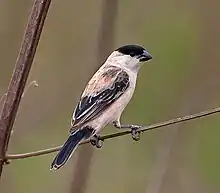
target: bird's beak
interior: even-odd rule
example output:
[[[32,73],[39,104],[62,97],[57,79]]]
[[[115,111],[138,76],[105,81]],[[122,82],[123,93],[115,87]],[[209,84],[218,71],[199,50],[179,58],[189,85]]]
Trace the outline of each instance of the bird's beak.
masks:
[[[152,59],[152,55],[148,52],[147,52],[145,49],[143,53],[140,57],[140,62],[142,62],[147,61]]]

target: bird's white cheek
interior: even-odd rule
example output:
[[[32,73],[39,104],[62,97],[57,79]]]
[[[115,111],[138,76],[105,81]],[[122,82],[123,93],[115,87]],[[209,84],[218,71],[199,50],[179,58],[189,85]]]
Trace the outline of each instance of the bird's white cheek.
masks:
[[[139,70],[140,67],[139,60],[135,58],[132,59],[128,62],[127,67],[128,68],[133,71],[135,71],[135,72]]]

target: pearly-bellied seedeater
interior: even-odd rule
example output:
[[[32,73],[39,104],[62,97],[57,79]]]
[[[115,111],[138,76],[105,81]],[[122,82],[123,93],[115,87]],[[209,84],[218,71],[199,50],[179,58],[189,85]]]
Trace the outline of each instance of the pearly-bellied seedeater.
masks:
[[[140,46],[136,45],[125,45],[112,52],[105,62],[93,76],[88,83],[74,111],[71,123],[70,133],[69,137],[55,158],[51,165],[51,169],[57,170],[65,164],[76,149],[81,141],[85,139],[91,139],[91,143],[97,147],[100,147],[99,133],[102,128],[109,124],[113,124],[116,128],[130,128],[132,131],[132,138],[137,141],[139,137],[137,130],[141,126],[133,125],[120,125],[120,118],[123,111],[131,99],[135,89],[137,76],[139,70],[142,62],[145,62],[152,59],[151,53],[150,55],[147,50]]]

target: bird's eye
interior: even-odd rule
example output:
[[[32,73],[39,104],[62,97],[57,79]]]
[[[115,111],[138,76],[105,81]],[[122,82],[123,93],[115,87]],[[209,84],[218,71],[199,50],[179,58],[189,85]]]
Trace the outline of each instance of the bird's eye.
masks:
[[[134,51],[133,53],[132,51],[130,54],[131,57],[134,57],[135,55]]]
[[[135,55],[132,51],[130,54],[131,57],[134,57]]]

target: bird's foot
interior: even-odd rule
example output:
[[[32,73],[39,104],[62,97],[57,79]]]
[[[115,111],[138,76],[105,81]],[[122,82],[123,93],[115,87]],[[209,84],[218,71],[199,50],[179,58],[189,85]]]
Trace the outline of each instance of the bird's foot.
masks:
[[[130,129],[131,128],[132,139],[136,141],[139,141],[140,139],[140,131],[137,131],[142,127],[138,125],[131,125]]]
[[[6,157],[6,159],[0,159],[0,163],[1,162],[5,165],[11,164],[10,163],[10,159],[9,161]]]
[[[90,143],[94,146],[98,147],[96,148],[101,148],[103,145],[103,140],[100,139],[100,135],[96,135],[98,134],[94,135],[90,140]]]

